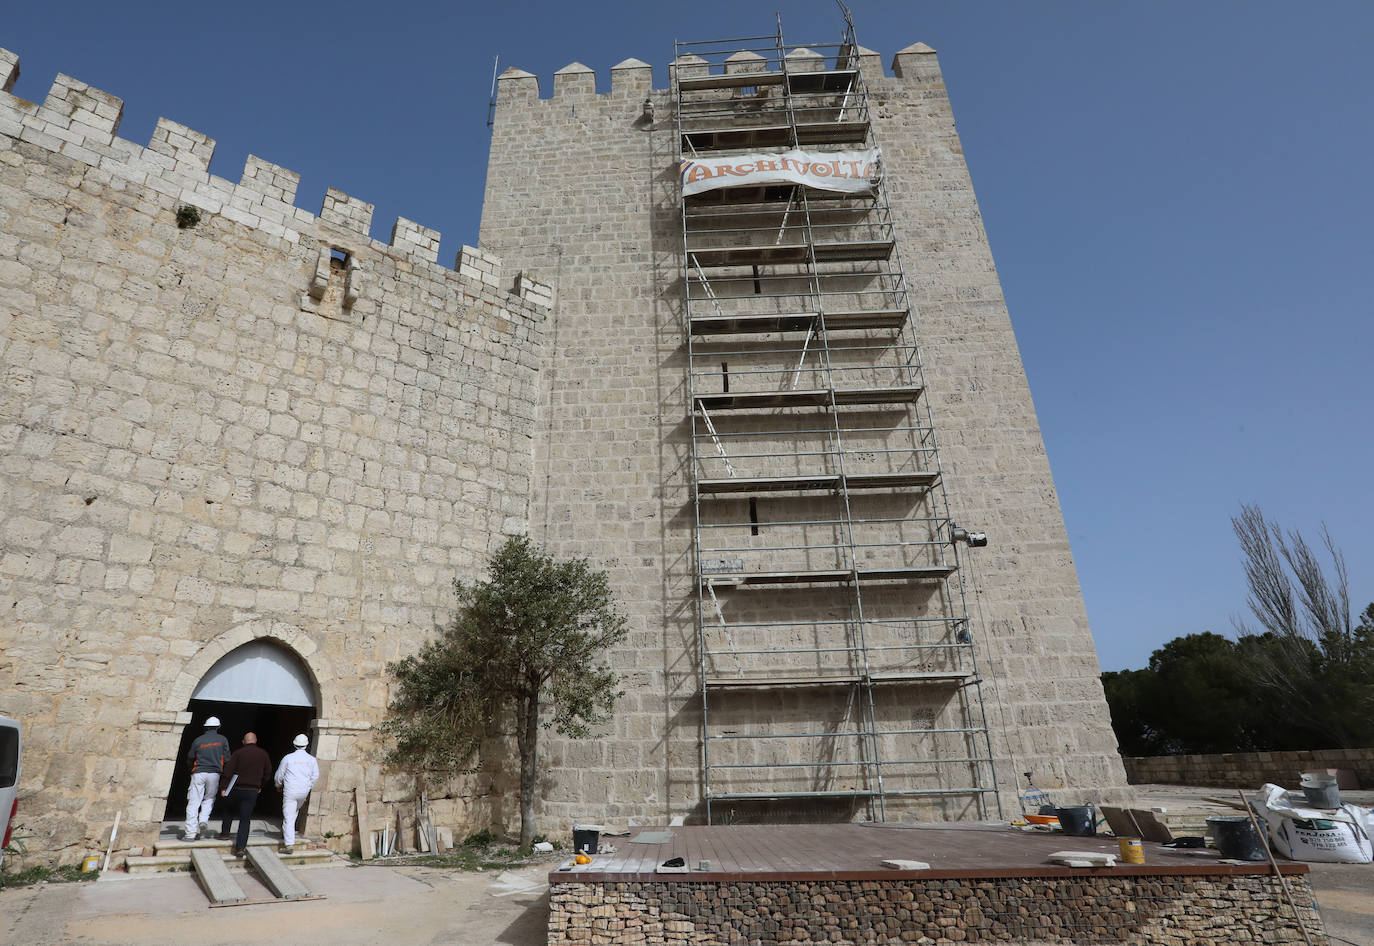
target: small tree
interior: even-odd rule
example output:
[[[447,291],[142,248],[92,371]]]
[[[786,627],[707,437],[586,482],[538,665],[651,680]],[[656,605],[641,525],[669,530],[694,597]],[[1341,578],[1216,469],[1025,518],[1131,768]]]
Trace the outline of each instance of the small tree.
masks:
[[[1322,546],[1331,562],[1330,573],[1299,531],[1285,532],[1266,519],[1259,506],[1243,505],[1241,515],[1231,521],[1242,551],[1245,574],[1250,595],[1247,602],[1261,630],[1275,643],[1254,665],[1259,685],[1280,700],[1293,718],[1311,729],[1316,748],[1366,745],[1374,736],[1374,632],[1368,620],[1356,625],[1352,619],[1345,560],[1324,525],[1321,532]],[[1250,624],[1238,619],[1237,630],[1245,637],[1258,636]]]
[[[604,661],[606,651],[626,639],[626,621],[615,606],[606,572],[594,570],[585,559],[558,561],[522,536],[507,540],[491,558],[488,581],[471,584],[455,581],[460,607],[453,620],[415,655],[387,665],[396,682],[386,729],[393,742],[387,760],[424,778],[447,778],[469,769],[486,734],[512,722],[520,759],[520,846],[530,847],[536,834],[535,802],[538,767],[538,734],[541,727],[576,739],[589,735],[593,724],[606,720],[620,695],[620,677]]]

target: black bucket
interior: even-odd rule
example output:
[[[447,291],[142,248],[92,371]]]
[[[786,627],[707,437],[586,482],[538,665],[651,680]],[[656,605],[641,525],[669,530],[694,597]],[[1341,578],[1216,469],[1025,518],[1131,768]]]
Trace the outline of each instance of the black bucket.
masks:
[[[1250,861],[1263,861],[1267,859],[1265,848],[1249,816],[1215,816],[1207,818],[1208,829],[1215,842],[1217,850],[1223,858]]]
[[[575,826],[573,830],[573,845],[575,853],[596,854],[598,850],[599,837],[601,826],[586,825],[588,826]]]
[[[1055,811],[1063,834],[1067,836],[1080,837],[1091,837],[1096,835],[1096,827],[1095,810],[1093,806],[1072,806],[1056,808]]]

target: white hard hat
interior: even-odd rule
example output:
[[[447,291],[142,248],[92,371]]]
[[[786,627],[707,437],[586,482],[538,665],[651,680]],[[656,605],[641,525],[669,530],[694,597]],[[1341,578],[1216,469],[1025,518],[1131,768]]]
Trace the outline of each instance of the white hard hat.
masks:
[[[294,738],[293,743],[296,747],[303,748],[307,746],[309,741],[305,734],[299,734]]]
[[[205,720],[204,726],[207,728],[215,728],[221,725],[219,718],[215,716],[212,716]]]

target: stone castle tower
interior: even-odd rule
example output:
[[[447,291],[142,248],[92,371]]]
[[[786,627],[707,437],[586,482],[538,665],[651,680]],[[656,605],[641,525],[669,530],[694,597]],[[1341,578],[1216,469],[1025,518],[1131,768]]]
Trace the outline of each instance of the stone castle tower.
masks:
[[[375,727],[386,717],[386,662],[412,652],[452,613],[451,579],[481,577],[486,554],[507,535],[528,533],[557,554],[585,556],[609,572],[633,628],[621,654],[626,694],[604,738],[547,747],[541,823],[553,835],[573,820],[992,816],[1015,809],[1024,774],[1075,801],[1124,787],[1083,604],[1030,396],[933,51],[918,44],[895,55],[891,75],[849,36],[835,46],[678,50],[670,90],[653,90],[651,67],[634,59],[614,67],[607,94],[580,64],[559,70],[545,99],[534,75],[510,69],[500,80],[480,239],[448,268],[437,263],[439,233],[401,218],[387,243],[369,238],[372,206],[331,189],[317,215],[295,207],[297,174],[253,157],[236,183],[208,173],[214,140],[164,119],[146,147],[117,137],[121,100],[63,75],[40,105],[12,96],[19,58],[0,50],[0,464],[0,709],[27,727],[21,807],[33,851],[69,862],[100,846],[117,811],[129,844],[148,843],[181,806],[180,746],[214,713],[232,737],[256,727],[275,758],[297,731],[309,731],[324,772],[305,830],[353,847],[357,798],[379,819],[409,808],[409,785],[377,764]],[[880,147],[882,182],[859,197],[776,183],[682,197],[679,158],[780,152],[795,145],[823,153]],[[432,811],[458,832],[517,818],[500,778],[458,787]]]
[[[620,660],[633,682],[610,740],[562,748],[546,803],[555,815],[634,814],[645,801],[668,812],[724,806],[736,817],[969,817],[1013,810],[1027,771],[1037,786],[1112,790],[1124,785],[1084,608],[1034,409],[934,52],[920,43],[895,54],[891,75],[849,35],[831,46],[721,41],[679,46],[669,90],[653,90],[651,66],[631,58],[611,69],[609,92],[597,93],[594,72],[576,62],[558,71],[545,98],[537,77],[513,68],[499,78],[480,247],[550,282],[557,300],[547,324],[530,512],[531,531],[558,553],[585,556],[610,569],[634,606],[637,632]],[[883,176],[876,198],[731,178],[732,187],[684,197],[678,159],[758,164],[796,146],[816,154],[878,146]],[[992,537],[986,550],[963,545],[950,535],[961,524]]]

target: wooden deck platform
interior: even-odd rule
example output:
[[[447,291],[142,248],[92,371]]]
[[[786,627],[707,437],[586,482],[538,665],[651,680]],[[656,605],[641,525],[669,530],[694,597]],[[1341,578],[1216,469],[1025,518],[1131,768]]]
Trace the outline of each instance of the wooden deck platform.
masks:
[[[1223,862],[1215,850],[1174,850],[1145,842],[1146,864],[1096,868],[1070,868],[1047,862],[1050,854],[1065,850],[1119,853],[1113,837],[1074,838],[1057,833],[1026,832],[1005,825],[966,823],[909,824],[849,824],[635,827],[627,837],[602,836],[601,846],[614,845],[615,853],[598,853],[588,865],[565,866],[550,872],[549,881],[555,884],[633,881],[716,882],[742,879],[796,881],[919,877],[923,879],[962,878],[1055,877],[1094,875],[1202,875],[1270,874],[1268,862]],[[883,860],[921,861],[930,864],[930,870],[902,871],[882,867]],[[674,857],[684,858],[688,873],[657,873],[658,866]],[[1280,861],[1283,874],[1307,874],[1306,864]],[[670,839],[661,843],[639,843],[635,838],[666,834]],[[709,869],[701,870],[701,861],[709,861]]]

